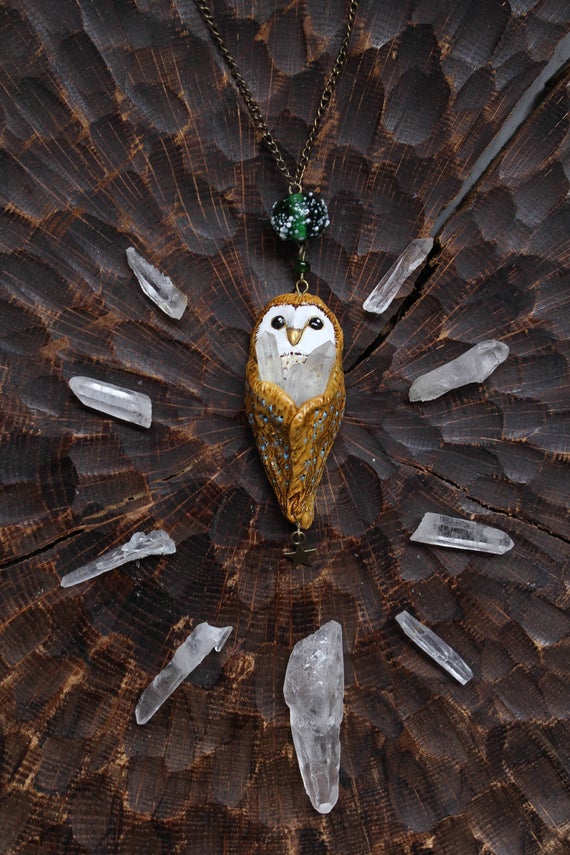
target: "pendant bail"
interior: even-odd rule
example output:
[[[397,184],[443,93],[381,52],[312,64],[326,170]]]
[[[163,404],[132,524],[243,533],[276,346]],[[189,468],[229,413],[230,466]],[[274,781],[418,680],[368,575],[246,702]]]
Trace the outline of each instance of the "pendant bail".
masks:
[[[296,293],[301,294],[307,293],[309,289],[309,283],[305,276],[310,270],[310,265],[306,258],[307,252],[307,245],[304,241],[297,244],[298,256],[295,265],[294,270],[296,278],[295,287]]]

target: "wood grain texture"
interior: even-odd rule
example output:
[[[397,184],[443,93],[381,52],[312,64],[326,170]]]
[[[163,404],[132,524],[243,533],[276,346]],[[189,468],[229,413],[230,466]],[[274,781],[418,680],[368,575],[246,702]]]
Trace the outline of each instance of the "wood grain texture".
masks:
[[[362,301],[412,238],[425,236],[569,28],[565,2],[396,2],[363,0],[349,57],[306,178],[328,201],[333,224],[311,254],[313,290],[329,304],[344,328],[347,411],[318,495],[318,512],[310,537],[320,548],[312,567],[294,568],[281,557],[289,532],[261,467],[243,412],[243,389],[250,331],[263,304],[290,287],[292,261],[267,224],[272,202],[286,193],[267,153],[260,151],[247,115],[191,1],[25,0],[0,9],[2,113],[0,164],[0,345],[2,352],[0,438],[0,851],[24,855],[223,855],[420,855],[565,855],[570,825],[568,698],[569,620],[567,613],[568,523],[568,75],[563,73],[444,229],[430,275],[394,305],[390,321],[363,313]],[[216,18],[273,130],[293,160],[298,157],[344,25],[344,2],[215,2]],[[314,813],[302,789],[281,691],[287,659],[294,643],[332,617],[344,626],[346,682],[339,804],[327,818]],[[210,657],[143,729],[133,720],[137,697],[193,626],[203,620],[235,628],[221,655]],[[413,378],[490,336],[508,342],[512,354],[489,380],[426,404],[410,405],[406,393]],[[471,516],[507,530],[516,548],[501,558],[429,548],[408,541],[425,511]],[[142,529],[163,526],[178,543],[176,555],[145,560],[71,590],[58,587],[61,576]],[[148,432],[85,409],[69,392],[67,380],[77,373],[145,391],[154,400],[154,424]],[[455,684],[404,639],[393,618],[406,607],[455,647],[476,675],[465,688]],[[170,276],[189,297],[189,308],[179,323],[162,316],[140,291],[125,261],[130,244]]]

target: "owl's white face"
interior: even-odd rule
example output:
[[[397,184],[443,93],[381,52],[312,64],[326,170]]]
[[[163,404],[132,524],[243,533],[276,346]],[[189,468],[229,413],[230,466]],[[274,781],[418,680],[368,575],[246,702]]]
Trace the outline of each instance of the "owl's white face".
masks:
[[[305,361],[308,355],[316,349],[327,342],[335,343],[335,331],[332,323],[326,315],[318,306],[307,304],[297,306],[284,304],[271,307],[262,319],[257,332],[257,340],[262,333],[270,333],[275,339],[278,352],[281,358],[282,368],[285,374],[292,364]]]

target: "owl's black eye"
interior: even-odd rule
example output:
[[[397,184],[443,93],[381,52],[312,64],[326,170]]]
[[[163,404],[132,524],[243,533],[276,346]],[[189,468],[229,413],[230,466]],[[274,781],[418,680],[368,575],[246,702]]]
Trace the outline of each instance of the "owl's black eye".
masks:
[[[280,315],[278,315],[272,319],[271,324],[273,328],[278,330],[284,327],[286,322],[285,321],[284,317]]]
[[[317,317],[314,317],[309,320],[309,325],[312,329],[318,330],[322,329],[324,325],[322,319],[321,319]]]

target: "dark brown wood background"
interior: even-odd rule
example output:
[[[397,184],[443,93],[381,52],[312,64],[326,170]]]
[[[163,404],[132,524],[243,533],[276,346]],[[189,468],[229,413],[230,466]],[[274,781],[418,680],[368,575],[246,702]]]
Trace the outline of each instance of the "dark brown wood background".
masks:
[[[312,285],[337,313],[346,337],[347,414],[322,484],[311,541],[320,547],[312,568],[294,568],[281,557],[289,532],[263,475],[243,414],[243,377],[250,330],[263,303],[291,286],[291,257],[267,224],[272,202],[286,193],[191,2],[180,0],[13,0],[1,9],[0,338],[1,354],[0,851],[26,855],[173,855],[421,855],[559,855],[570,851],[568,620],[564,574],[568,560],[568,271],[568,72],[561,71],[536,101],[530,116],[439,234],[432,264],[381,319],[364,314],[361,302],[411,239],[426,235],[569,29],[566,1],[366,0],[361,5],[348,62],[306,177],[330,203],[332,225],[312,253]],[[215,2],[220,27],[278,138],[293,159],[298,157],[344,25],[344,1]],[[344,626],[346,682],[339,803],[328,817],[313,812],[300,782],[281,689],[292,644],[332,617]],[[132,712],[140,693],[197,621],[235,626],[225,650],[207,661],[143,729]],[[491,336],[508,343],[512,355],[483,386],[470,386],[429,404],[409,405],[406,390],[416,376]],[[504,557],[446,551],[409,543],[409,536],[426,510],[472,517],[505,529],[517,545]],[[176,555],[129,566],[76,588],[61,590],[59,577],[140,530],[161,526],[179,545]],[[148,392],[154,402],[154,424],[147,432],[86,410],[69,392],[67,380],[81,373]],[[404,639],[393,618],[405,607],[438,632],[471,663],[476,677],[459,687]],[[167,273],[190,298],[180,323],[164,318],[143,296],[125,262],[129,244]]]

